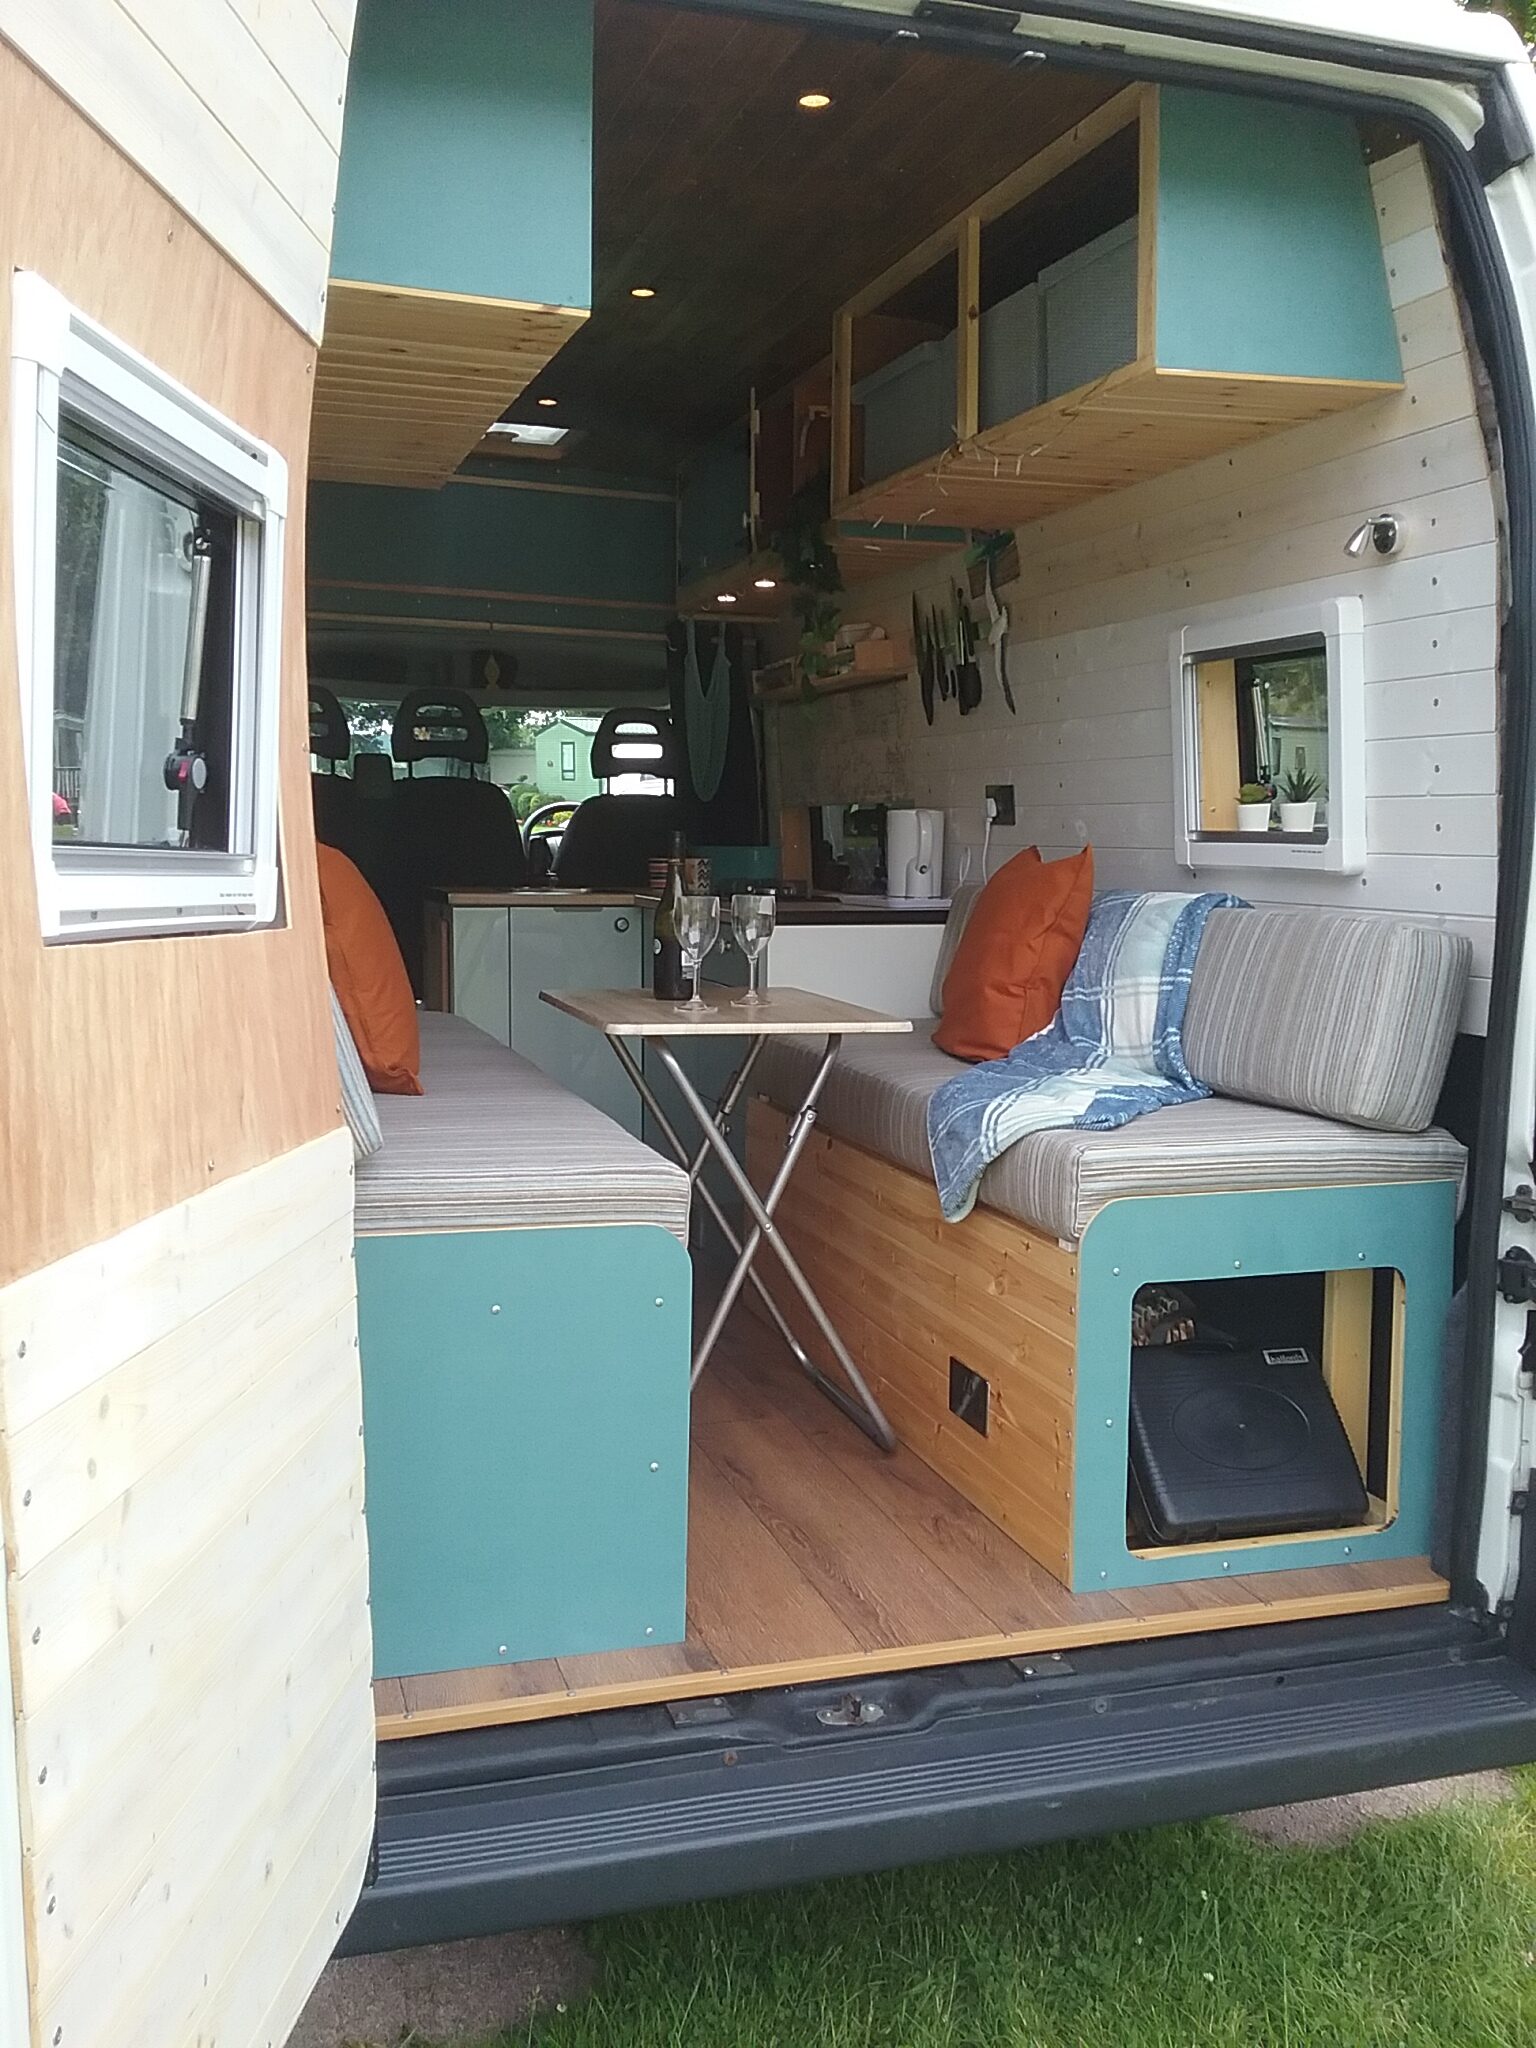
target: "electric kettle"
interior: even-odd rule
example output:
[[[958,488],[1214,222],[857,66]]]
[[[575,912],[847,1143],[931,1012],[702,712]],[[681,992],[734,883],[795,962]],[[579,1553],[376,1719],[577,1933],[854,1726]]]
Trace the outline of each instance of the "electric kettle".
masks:
[[[886,864],[888,897],[895,900],[921,900],[942,895],[944,814],[940,809],[893,809],[886,813]]]

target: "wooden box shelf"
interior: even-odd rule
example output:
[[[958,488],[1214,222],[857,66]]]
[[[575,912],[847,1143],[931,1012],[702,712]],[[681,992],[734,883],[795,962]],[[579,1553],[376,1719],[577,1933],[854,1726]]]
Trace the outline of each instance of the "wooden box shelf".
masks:
[[[1108,102],[848,301],[834,319],[832,501],[837,519],[1004,529],[1402,389],[1401,361],[1359,137],[1346,116],[1281,109],[1189,89],[1135,86]],[[1092,291],[1075,307],[1076,333],[1053,362],[1048,310],[1040,309],[1043,400],[1009,418],[983,423],[988,236],[1037,210],[1064,212],[1066,193],[1087,159],[1117,150],[1134,216],[1134,264],[1093,287],[1126,297],[1101,311],[1110,328],[1134,335],[1134,354],[1063,390],[1051,375],[1092,362]],[[954,364],[954,435],[948,445],[884,477],[861,475],[864,425],[856,394],[862,324],[883,319],[944,262],[958,277],[953,329],[942,341]]]

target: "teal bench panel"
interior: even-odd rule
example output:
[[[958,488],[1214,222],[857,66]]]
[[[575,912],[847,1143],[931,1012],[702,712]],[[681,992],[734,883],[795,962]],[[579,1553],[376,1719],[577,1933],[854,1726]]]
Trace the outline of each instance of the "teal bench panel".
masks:
[[[1427,1554],[1430,1545],[1444,1326],[1449,1303],[1456,1190],[1449,1181],[1392,1185],[1119,1199],[1091,1220],[1080,1245],[1077,1422],[1074,1456],[1072,1591],[1083,1592]],[[1385,1528],[1352,1530],[1347,1536],[1232,1545],[1197,1555],[1173,1547],[1153,1557],[1137,1557],[1125,1541],[1129,1439],[1129,1337],[1132,1297],[1142,1284],[1337,1270],[1351,1266],[1397,1269],[1405,1283],[1398,1516]]]
[[[383,1677],[656,1645],[684,1639],[692,1269],[684,1246],[660,1228],[625,1226],[361,1237],[356,1246],[375,1675]]]
[[[1368,172],[1355,123],[1345,115],[1232,95],[1166,86],[1160,94],[1160,164],[1157,203],[1157,361],[1160,367],[1220,372],[1398,381],[1403,370]]]

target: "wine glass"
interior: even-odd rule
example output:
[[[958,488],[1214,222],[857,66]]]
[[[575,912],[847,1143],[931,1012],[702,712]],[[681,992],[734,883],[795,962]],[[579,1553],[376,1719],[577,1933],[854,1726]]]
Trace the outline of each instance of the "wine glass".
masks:
[[[731,923],[736,942],[748,963],[749,984],[746,995],[736,999],[734,1006],[751,1008],[765,1001],[758,988],[759,964],[773,932],[776,915],[776,900],[772,893],[743,893],[735,893],[731,900]]]
[[[686,970],[693,978],[693,995],[683,1008],[695,1012],[706,1012],[709,1008],[700,995],[700,980],[703,961],[718,940],[720,929],[720,904],[718,896],[685,894],[678,901],[678,936]]]

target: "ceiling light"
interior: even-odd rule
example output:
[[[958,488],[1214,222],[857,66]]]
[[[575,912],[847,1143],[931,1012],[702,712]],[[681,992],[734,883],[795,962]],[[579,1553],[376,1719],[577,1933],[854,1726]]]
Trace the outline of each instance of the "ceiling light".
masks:
[[[569,430],[565,427],[496,421],[487,430],[487,434],[506,438],[521,444],[549,447],[557,445],[566,437]]]
[[[767,576],[754,579],[754,588],[765,591],[777,588],[776,579]]]
[[[554,396],[542,396],[537,401],[539,406],[545,408],[555,408],[559,402]]]
[[[656,295],[654,288],[644,286],[631,287],[630,296],[636,299],[645,300],[653,299]]]
[[[801,109],[811,111],[827,110],[832,104],[831,96],[823,92],[814,91],[805,93],[799,96],[797,103]]]
[[[723,605],[734,605],[738,600],[734,593],[722,592],[717,595],[716,602]]]

